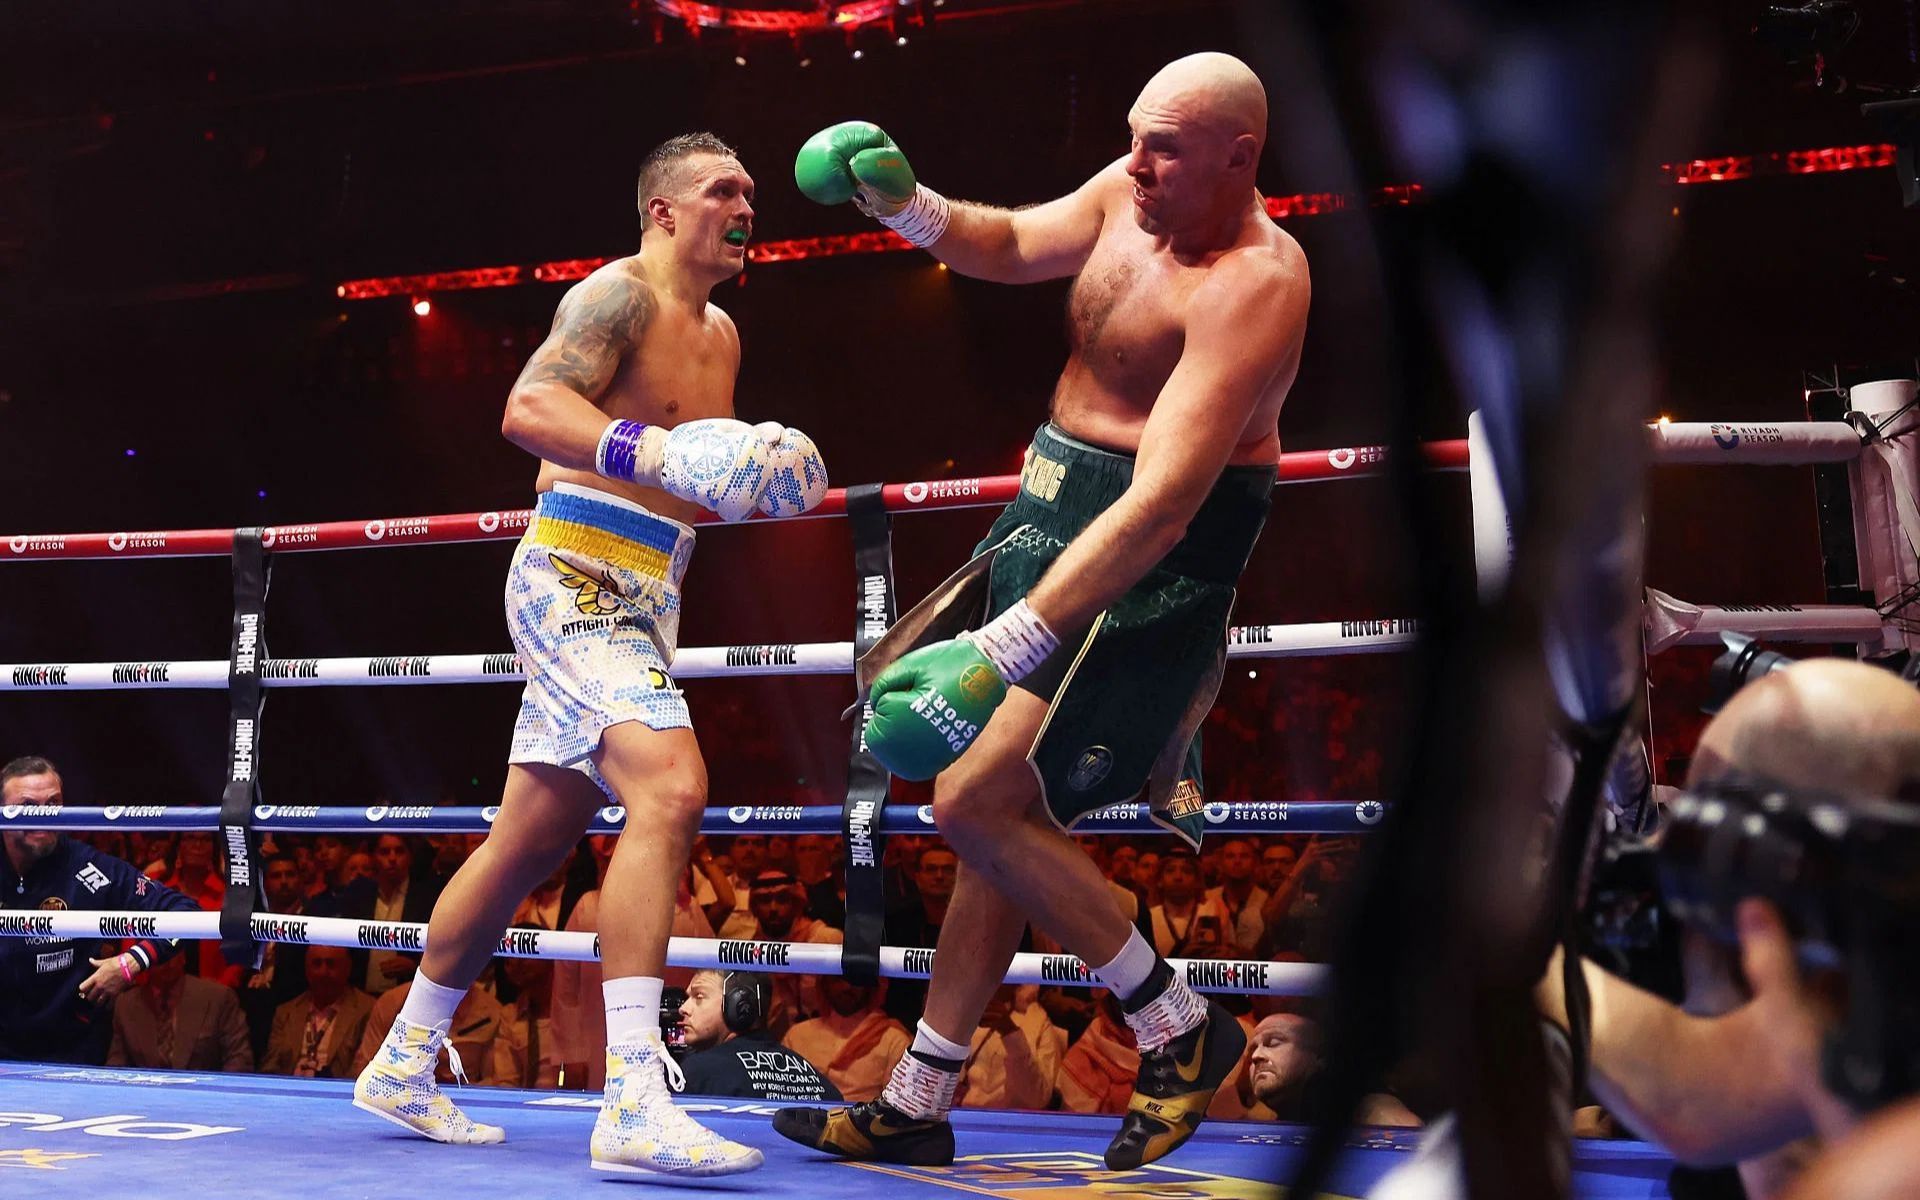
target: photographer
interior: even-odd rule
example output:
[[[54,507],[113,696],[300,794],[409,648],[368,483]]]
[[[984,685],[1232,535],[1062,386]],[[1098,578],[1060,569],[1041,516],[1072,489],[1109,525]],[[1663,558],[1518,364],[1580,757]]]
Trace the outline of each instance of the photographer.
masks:
[[[753,972],[708,970],[695,971],[679,1011],[687,1053],[681,1061],[688,1094],[794,1101],[841,1100],[841,1094],[806,1059],[768,1039],[766,1025],[772,990],[766,977]]]
[[[1690,928],[1683,938],[1687,1001],[1678,1007],[1582,961],[1591,1000],[1591,1086],[1608,1110],[1691,1165],[1739,1163],[1742,1180],[1753,1200],[1781,1194],[1796,1141],[1812,1136],[1830,1140],[1850,1130],[1859,1116],[1822,1077],[1822,1042],[1840,1026],[1846,1000],[1845,980],[1835,971],[1802,972],[1793,938],[1774,905],[1750,896],[1737,905],[1738,956]],[[1920,779],[1920,694],[1887,671],[1844,660],[1822,658],[1776,671],[1738,692],[1702,734],[1688,782],[1689,790],[1736,783],[1815,793],[1861,803],[1907,794]],[[1541,1007],[1549,1019],[1566,1026],[1559,958],[1554,959],[1539,990]]]

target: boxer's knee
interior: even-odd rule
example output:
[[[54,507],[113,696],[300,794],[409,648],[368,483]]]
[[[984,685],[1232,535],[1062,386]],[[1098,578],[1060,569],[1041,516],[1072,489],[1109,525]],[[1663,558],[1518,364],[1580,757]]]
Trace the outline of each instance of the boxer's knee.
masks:
[[[1038,786],[1024,758],[970,753],[937,778],[932,812],[937,827],[962,853],[973,859],[991,848],[996,838],[1012,823],[1026,819],[1038,797]]]
[[[698,830],[707,801],[708,790],[705,774],[691,771],[665,772],[623,792],[622,798],[628,812],[623,833],[638,827],[655,831],[668,830],[689,836]]]

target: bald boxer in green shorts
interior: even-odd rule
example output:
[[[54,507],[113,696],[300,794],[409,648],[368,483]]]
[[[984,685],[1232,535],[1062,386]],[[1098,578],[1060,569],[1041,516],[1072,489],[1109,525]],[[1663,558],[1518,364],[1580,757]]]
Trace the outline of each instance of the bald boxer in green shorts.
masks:
[[[1179,979],[1113,904],[1105,880],[1064,829],[1109,801],[1146,798],[1166,826],[1197,845],[1201,798],[1193,738],[1219,684],[1233,590],[1266,517],[1279,451],[1278,414],[1298,368],[1310,293],[1302,250],[1268,218],[1253,183],[1267,128],[1265,90],[1243,62],[1208,53],[1174,61],[1148,83],[1129,115],[1132,148],[1068,197],[1014,212],[950,201],[918,183],[899,148],[877,127],[854,121],[821,132],[800,151],[795,176],[813,200],[855,203],[962,274],[1013,284],[1071,277],[1072,353],[1025,463],[1021,494],[996,523],[975,560],[906,616],[860,664],[873,712],[866,745],[898,776],[935,781],[934,818],[965,864],[940,935],[924,1018],[880,1098],[847,1109],[783,1109],[774,1124],[786,1137],[844,1157],[927,1165],[951,1162],[955,1146],[948,1114],[972,1034],[1030,919],[1086,962],[1118,998],[1143,1052],[1137,1088],[1106,1160],[1116,1170],[1160,1159],[1190,1137],[1246,1042],[1238,1023]]]

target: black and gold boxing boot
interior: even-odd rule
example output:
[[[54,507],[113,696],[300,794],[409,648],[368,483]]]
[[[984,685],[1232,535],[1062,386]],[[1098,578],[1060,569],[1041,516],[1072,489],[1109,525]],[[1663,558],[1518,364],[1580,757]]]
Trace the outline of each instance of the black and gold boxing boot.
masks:
[[[847,1159],[884,1162],[915,1166],[946,1166],[954,1161],[954,1139],[952,1127],[946,1118],[923,1120],[911,1117],[881,1098],[843,1108],[790,1107],[778,1110],[773,1117],[774,1130],[790,1140]]]
[[[961,1061],[934,1058],[910,1051],[900,1058],[880,1098],[843,1108],[790,1107],[776,1111],[773,1120],[774,1130],[792,1141],[848,1159],[885,1162],[915,1166],[946,1166],[954,1161],[953,1127],[947,1118],[960,1080]]]
[[[1127,1019],[1144,1048],[1134,1091],[1119,1131],[1104,1155],[1109,1170],[1131,1170],[1164,1157],[1186,1142],[1198,1128],[1216,1091],[1232,1072],[1246,1046],[1246,1033],[1237,1020],[1219,1005],[1195,994],[1162,960],[1147,984],[1121,1005]]]

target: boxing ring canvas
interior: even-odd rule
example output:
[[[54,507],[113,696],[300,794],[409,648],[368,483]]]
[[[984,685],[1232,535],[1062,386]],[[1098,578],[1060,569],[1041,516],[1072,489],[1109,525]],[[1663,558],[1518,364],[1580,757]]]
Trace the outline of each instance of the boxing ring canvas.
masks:
[[[0,1063],[0,1196],[18,1200],[139,1192],[204,1198],[279,1196],[397,1198],[410,1191],[532,1200],[577,1196],[596,1188],[651,1187],[656,1195],[834,1200],[868,1193],[904,1200],[989,1196],[1009,1200],[1088,1200],[1110,1197],[1162,1200],[1276,1200],[1286,1192],[1272,1181],[1288,1169],[1304,1138],[1305,1128],[1282,1124],[1210,1120],[1187,1146],[1164,1161],[1127,1173],[1108,1172],[1100,1161],[1117,1117],[968,1109],[954,1112],[960,1155],[951,1167],[921,1168],[840,1162],[782,1140],[770,1128],[771,1102],[684,1097],[682,1103],[720,1133],[758,1147],[768,1155],[762,1170],[718,1180],[599,1175],[588,1168],[587,1142],[599,1101],[598,1095],[467,1087],[450,1092],[472,1117],[508,1129],[504,1146],[447,1146],[414,1137],[358,1113],[350,1107],[351,1081]],[[1591,1200],[1660,1200],[1670,1162],[1658,1149],[1636,1141],[1578,1141],[1574,1142],[1574,1196]],[[1358,1136],[1322,1197],[1358,1197],[1412,1151],[1418,1130],[1375,1130]]]

